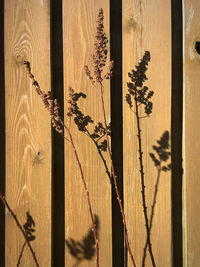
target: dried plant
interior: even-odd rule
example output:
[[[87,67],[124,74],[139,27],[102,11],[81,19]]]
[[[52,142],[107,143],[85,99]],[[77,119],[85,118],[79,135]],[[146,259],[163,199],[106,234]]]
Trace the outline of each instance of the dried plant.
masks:
[[[130,246],[128,237],[128,233],[126,224],[126,220],[124,210],[119,192],[117,183],[117,179],[113,162],[111,150],[109,142],[109,137],[108,128],[105,109],[104,98],[104,87],[103,83],[105,79],[109,79],[111,78],[114,66],[114,62],[110,61],[108,64],[108,68],[107,73],[103,74],[104,69],[106,65],[108,54],[107,46],[108,40],[104,31],[104,19],[103,10],[102,7],[99,11],[97,22],[96,32],[94,44],[94,53],[92,56],[93,66],[94,70],[92,75],[90,70],[88,66],[85,66],[85,71],[88,78],[93,84],[97,90],[100,90],[101,101],[103,117],[105,133],[106,141],[107,148],[111,164],[111,170],[118,202],[120,207],[124,229],[126,245],[134,267],[136,266]]]
[[[84,115],[79,106],[78,107],[78,102],[80,98],[86,98],[86,94],[82,93],[83,92],[77,93],[75,93],[73,89],[71,89],[73,93],[71,96],[71,100],[67,100],[70,101],[71,108],[70,109],[70,116],[74,118],[74,122],[78,128],[78,130],[82,132],[88,136],[95,146],[105,167],[106,172],[111,184],[111,175],[106,161],[104,157],[103,152],[107,152],[107,143],[105,138],[106,132],[104,127],[102,123],[98,122],[94,127],[93,131],[92,133],[88,126],[92,124],[94,124],[94,120],[92,119],[90,115]],[[111,134],[111,124],[109,124],[107,128],[109,137]]]
[[[148,217],[146,201],[145,188],[145,181],[143,159],[142,145],[141,130],[140,120],[146,117],[149,117],[152,111],[153,105],[150,100],[154,93],[153,91],[149,91],[148,87],[143,85],[147,78],[146,73],[148,64],[150,61],[150,52],[146,51],[144,55],[139,64],[135,66],[137,70],[132,70],[128,75],[131,80],[132,81],[127,83],[128,88],[128,92],[126,95],[126,101],[131,109],[131,111],[135,114],[137,123],[137,128],[138,148],[139,154],[140,172],[140,176],[142,191],[141,189],[142,197],[143,213],[144,213],[146,233],[147,237],[147,242],[149,250],[150,258],[151,258],[152,266],[156,266],[154,257],[152,249],[152,246],[150,238],[150,225]],[[145,114],[141,116],[139,110],[139,106],[144,107],[144,112]],[[146,249],[144,249],[144,253],[146,253]]]
[[[30,243],[29,237],[26,232],[26,229],[23,229],[23,228],[20,223],[17,217],[6,200],[5,197],[5,195],[4,197],[0,191],[0,198],[5,206],[8,210],[15,221],[17,225],[17,226],[20,230],[23,235],[25,240],[25,244],[27,243],[28,246],[30,250],[33,257],[35,263],[37,267],[39,267],[39,264],[37,258],[33,249]]]
[[[88,189],[86,183],[82,167],[74,142],[70,129],[71,118],[73,110],[73,90],[70,86],[69,90],[68,109],[67,115],[69,119],[69,126],[65,125],[63,121],[59,114],[59,105],[57,99],[53,99],[51,95],[51,92],[46,93],[40,89],[40,87],[39,83],[35,80],[34,76],[31,71],[30,62],[26,61],[24,63],[28,72],[28,74],[31,80],[32,80],[32,84],[35,88],[36,93],[40,96],[45,107],[48,111],[50,115],[52,123],[52,125],[57,132],[61,134],[63,133],[63,128],[65,129],[68,135],[67,139],[64,135],[64,139],[71,143],[75,156],[80,172],[87,201],[92,224],[93,234],[95,242],[96,254],[96,266],[98,267],[99,265],[99,247],[96,228],[95,223],[94,216],[92,210],[90,198]]]
[[[57,132],[61,134],[63,132],[62,125],[63,127],[63,123],[61,118],[59,115],[59,105],[57,99],[53,99],[50,91],[49,91],[46,93],[40,89],[40,87],[39,83],[35,80],[34,76],[31,71],[30,62],[26,61],[24,61],[24,63],[28,72],[28,74],[31,80],[32,80],[32,84],[35,88],[36,93],[40,96],[45,107],[48,111],[50,115],[52,123],[52,125],[55,129]]]

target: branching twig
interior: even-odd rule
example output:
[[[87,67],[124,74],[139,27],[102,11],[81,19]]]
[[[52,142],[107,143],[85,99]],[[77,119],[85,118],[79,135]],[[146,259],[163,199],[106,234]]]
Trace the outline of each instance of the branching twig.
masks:
[[[12,210],[5,198],[5,195],[4,197],[0,191],[0,198],[5,206],[9,211],[16,223],[18,227],[23,235],[25,240],[26,240],[26,244],[27,243],[33,257],[35,263],[37,267],[39,267],[39,264],[37,258],[33,249],[29,241],[23,228],[19,222],[18,218],[17,217]]]
[[[95,241],[96,251],[96,266],[99,267],[99,246],[98,244],[97,233],[94,218],[94,216],[92,210],[89,194],[89,191],[88,191],[84,175],[81,163],[79,159],[75,145],[70,131],[68,127],[67,128],[65,124],[62,124],[65,129],[67,130],[75,155],[79,168],[81,175],[82,180],[85,192],[85,194],[87,199],[90,216],[91,217],[93,233]]]
[[[47,94],[40,89],[39,83],[35,80],[34,76],[31,71],[30,63],[27,60],[23,63],[25,64],[30,78],[31,78],[33,86],[34,86],[37,93],[41,98],[45,106],[49,112],[51,117],[53,128],[54,126],[55,130],[61,134],[63,132],[62,128],[63,126],[66,130],[69,137],[69,140],[72,146],[75,156],[80,172],[83,185],[85,191],[85,195],[87,200],[89,211],[92,223],[93,234],[95,242],[96,252],[96,266],[99,267],[99,248],[97,236],[96,228],[94,220],[94,216],[92,210],[89,194],[86,183],[82,167],[71,133],[70,128],[66,125],[64,123],[59,114],[59,105],[57,99],[53,100],[51,96],[51,93],[49,91]],[[73,94],[72,90],[74,89],[70,88],[69,98],[68,102],[69,104],[67,116],[70,117],[72,116],[72,110],[73,106],[71,105],[73,100],[71,99]]]
[[[103,80],[111,78],[114,65],[114,63],[112,60],[109,65],[108,72],[103,76],[103,71],[106,64],[108,52],[106,46],[108,42],[108,39],[105,34],[104,29],[104,20],[103,9],[100,9],[98,15],[95,39],[94,46],[94,53],[92,57],[93,61],[94,73],[94,78],[92,75],[87,65],[85,68],[86,74],[88,78],[92,83],[97,85],[96,87],[100,89],[101,102],[105,132],[106,139],[108,152],[111,164],[111,168],[112,176],[117,197],[122,217],[124,228],[125,240],[128,251],[130,255],[133,266],[136,267],[136,266],[130,246],[129,242],[125,216],[124,210],[120,196],[114,167],[111,150],[109,142],[108,132],[108,128],[106,120],[106,115],[104,102],[103,91]]]
[[[102,108],[104,120],[104,123],[106,131],[106,136],[108,151],[110,159],[111,165],[112,175],[114,182],[115,189],[121,213],[123,220],[125,239],[126,245],[132,261],[134,267],[136,267],[136,264],[134,260],[132,252],[130,246],[128,237],[128,233],[126,224],[126,220],[124,210],[120,196],[118,187],[117,182],[114,166],[112,158],[112,155],[110,147],[108,135],[107,128],[106,116],[105,109],[103,94],[103,87],[102,83],[100,83],[101,97]]]
[[[85,128],[88,134],[88,135],[91,139],[95,145],[102,160],[104,164],[104,166],[106,170],[106,172],[110,180],[111,183],[111,175],[107,165],[106,161],[103,156],[100,147],[99,149],[98,141],[102,138],[104,137],[102,136],[98,138],[100,139],[95,140],[87,129],[88,128]]]
[[[88,115],[84,115],[80,109],[77,103],[80,97],[86,98],[86,95],[81,92],[79,93],[74,93],[71,95],[72,101],[70,99],[70,104],[72,105],[71,109],[71,113],[74,119],[74,122],[78,128],[79,132],[80,131],[90,138],[95,145],[103,163],[111,184],[111,175],[107,165],[106,161],[102,153],[102,152],[107,150],[107,147],[106,140],[103,140],[100,145],[99,142],[100,140],[105,137],[106,133],[105,129],[102,124],[103,123],[98,122],[94,129],[94,131],[92,134],[88,129],[87,125],[94,123],[93,119]],[[110,124],[109,126],[109,134],[110,132]]]

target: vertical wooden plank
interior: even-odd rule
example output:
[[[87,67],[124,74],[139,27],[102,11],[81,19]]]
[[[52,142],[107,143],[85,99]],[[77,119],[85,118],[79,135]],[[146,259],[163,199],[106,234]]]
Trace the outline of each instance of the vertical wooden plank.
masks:
[[[5,143],[5,74],[4,53],[4,1],[0,1],[0,120],[1,124],[0,139],[1,148],[0,155],[0,192],[5,195],[5,148],[6,150]],[[4,266],[5,264],[5,208],[2,202],[1,201],[0,208],[0,260],[0,266]]]
[[[49,1],[20,0],[16,1],[9,0],[5,2],[5,75],[6,97],[6,193],[7,199],[22,225],[26,220],[26,213],[28,210],[35,222],[35,230],[34,234],[36,238],[32,245],[38,258],[40,266],[50,266],[51,260],[51,192],[51,127],[49,115],[44,109],[43,104],[32,88],[31,82],[26,72],[23,61],[28,59],[31,63],[33,72],[44,90],[50,90],[50,54],[49,47],[50,41]],[[17,228],[10,214],[6,212],[6,266],[16,266],[19,255],[24,242],[22,235]],[[21,265],[26,266],[36,266],[29,251],[26,246],[21,261]]]
[[[79,103],[81,111],[86,115],[90,115],[96,123],[103,120],[99,92],[94,88],[86,77],[83,65],[88,64],[92,70],[91,57],[94,47],[94,38],[96,30],[96,21],[99,10],[99,8],[103,8],[105,17],[105,32],[109,37],[109,0],[98,1],[86,0],[81,1],[65,0],[63,3],[63,28],[64,60],[64,76],[65,98],[65,104],[67,104],[68,94],[68,87],[72,86],[76,92],[84,92],[87,96],[86,100],[81,99]],[[76,127],[72,121],[71,129],[80,158],[90,194],[91,202],[94,213],[98,216],[98,222],[96,223],[98,230],[100,253],[100,266],[112,266],[112,240],[111,217],[111,187],[110,182],[101,159],[96,150],[95,146],[86,135],[78,131]],[[70,253],[69,246],[66,245],[66,266],[73,266],[78,262],[80,262],[79,266],[95,266],[95,253],[94,246],[90,244],[93,239],[91,228],[91,222],[79,170],[70,143],[67,142],[65,147],[66,179],[66,243],[71,242],[70,237],[74,240],[80,249],[80,257],[84,257],[80,261]],[[105,85],[105,102],[108,119],[110,119],[110,109],[109,105],[110,101],[109,81]],[[84,247],[82,250],[77,242],[81,242]],[[94,124],[89,129],[93,132]],[[105,152],[105,159],[109,162]],[[65,114],[68,112],[66,106]],[[85,248],[85,255],[82,254]]]
[[[153,107],[152,113],[149,118],[141,119],[142,139],[142,144],[144,164],[146,198],[147,210],[150,219],[151,209],[155,192],[155,187],[158,171],[148,153],[155,152],[151,146],[157,145],[156,140],[159,140],[165,131],[170,131],[171,117],[171,1],[164,1],[160,0],[154,1],[127,0],[123,2],[123,66],[124,98],[124,200],[127,219],[130,242],[135,258],[137,266],[142,266],[142,262],[146,238],[146,233],[142,202],[138,148],[136,117],[129,107],[125,100],[125,96],[128,91],[126,83],[130,81],[127,74],[135,67],[143,56],[145,51],[150,51],[151,58],[146,75],[149,80],[145,83],[150,89],[154,91],[154,96],[152,97]],[[155,260],[156,266],[171,266],[171,253],[172,249],[171,234],[171,190],[170,171],[166,172],[161,172],[151,234],[152,248]],[[148,250],[145,266],[152,266]],[[127,266],[131,266],[130,260]]]
[[[190,266],[192,267],[199,266],[200,256],[200,232],[199,234],[200,219],[198,215],[199,206],[200,202],[199,197],[200,192],[199,169],[200,160],[199,153],[200,146],[199,137],[200,132],[199,103],[200,95],[199,84],[200,62],[200,43],[195,43],[200,41],[200,22],[199,20],[200,4],[199,0],[184,0],[184,11],[183,15],[184,21],[184,59],[183,63],[184,65],[184,105],[183,128],[183,136],[184,182],[184,218],[183,222],[184,232],[184,266]]]

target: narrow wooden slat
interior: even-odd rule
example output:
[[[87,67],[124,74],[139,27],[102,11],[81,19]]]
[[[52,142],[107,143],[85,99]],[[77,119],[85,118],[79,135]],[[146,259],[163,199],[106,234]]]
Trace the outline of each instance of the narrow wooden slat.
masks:
[[[200,232],[199,234],[200,219],[198,215],[199,205],[200,184],[199,177],[199,168],[200,160],[199,153],[200,145],[199,138],[200,132],[199,103],[200,95],[199,84],[200,62],[200,56],[195,49],[196,42],[200,40],[200,23],[199,18],[200,6],[200,2],[196,0],[184,0],[184,11],[183,15],[184,21],[184,63],[184,105],[183,128],[183,156],[184,162],[184,211],[183,223],[184,231],[184,266],[190,266],[194,267],[199,266],[200,256]],[[197,49],[199,53],[199,45]]]
[[[103,120],[100,99],[100,91],[94,88],[86,77],[83,65],[88,64],[91,69],[91,56],[94,46],[93,46],[96,27],[96,21],[99,10],[102,6],[105,16],[105,31],[109,37],[109,1],[105,0],[99,1],[83,0],[85,1],[63,0],[63,11],[64,71],[65,103],[65,115],[67,112],[68,87],[72,86],[76,92],[84,92],[87,96],[86,100],[81,99],[79,103],[80,108],[85,115],[89,115],[95,120],[95,124]],[[92,141],[83,133],[79,132],[72,120],[71,129],[75,143],[83,168],[90,195],[92,207],[94,212],[98,217],[97,225],[99,238],[100,254],[100,266],[112,266],[112,240],[111,217],[111,187],[109,179],[106,174],[103,163]],[[70,143],[66,141],[65,152],[65,160],[66,168],[65,172],[66,186],[66,200],[65,204],[66,208],[66,245],[66,261],[65,266],[73,266],[78,262],[78,258],[73,256],[69,249],[69,242],[74,248],[76,244],[81,251],[80,258],[84,256],[83,261],[81,258],[79,266],[95,266],[95,259],[96,259],[94,247],[91,243],[93,236],[91,230],[91,222],[82,183],[79,169],[73,152]],[[106,82],[104,90],[107,115],[110,121],[110,111],[109,82]],[[95,125],[88,127],[92,131]],[[75,244],[71,242],[70,237],[74,240]],[[78,242],[85,246],[81,248]],[[105,152],[105,159],[109,162]],[[85,248],[85,255],[82,254]]]
[[[152,147],[154,145],[158,145],[155,140],[159,140],[165,131],[170,131],[171,117],[171,2],[162,0],[154,1],[127,0],[123,2],[123,72],[124,94],[124,200],[127,219],[130,242],[135,258],[137,266],[142,266],[142,261],[146,237],[146,233],[142,202],[138,148],[136,116],[131,112],[129,107],[125,100],[125,96],[128,91],[126,83],[130,81],[127,74],[135,67],[143,56],[145,51],[150,51],[151,58],[146,75],[148,79],[146,85],[155,92],[152,98],[153,106],[153,111],[149,118],[141,119],[142,140],[142,144],[146,191],[146,200],[148,216],[150,217],[158,171],[149,155],[152,152],[156,154]],[[171,190],[170,171],[161,173],[159,184],[151,235],[152,248],[155,260],[156,266],[171,266],[171,251],[172,247],[171,240]],[[148,250],[147,251],[146,266],[152,266]],[[132,266],[129,260],[128,261],[128,266]]]
[[[26,220],[26,213],[28,210],[35,222],[35,233],[36,239],[31,242],[37,256],[40,266],[50,266],[51,258],[51,152],[51,127],[49,115],[44,109],[42,102],[36,94],[32,86],[23,64],[23,60],[29,60],[32,65],[32,69],[35,76],[44,90],[50,90],[50,55],[49,51],[50,37],[50,21],[49,16],[50,10],[49,1],[20,0],[16,1],[9,0],[5,2],[5,75],[6,97],[6,197],[12,208],[21,223],[24,224]],[[6,211],[6,266],[16,266],[19,255],[24,242],[22,235],[17,228],[10,214]],[[26,246],[21,261],[21,265],[26,266],[35,266],[32,256]]]
[[[0,155],[0,192],[5,195],[5,74],[4,53],[4,1],[0,1],[0,120],[1,124],[0,139],[1,148]],[[1,253],[0,262],[0,266],[4,266],[5,264],[5,208],[3,204],[4,203],[0,203],[0,255]]]

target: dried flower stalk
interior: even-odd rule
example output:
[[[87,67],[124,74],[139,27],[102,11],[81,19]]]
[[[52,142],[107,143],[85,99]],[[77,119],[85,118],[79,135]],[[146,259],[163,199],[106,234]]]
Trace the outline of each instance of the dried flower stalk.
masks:
[[[97,22],[96,32],[94,46],[94,53],[92,57],[94,70],[94,78],[91,74],[91,72],[88,67],[89,66],[85,66],[86,76],[87,74],[88,79],[92,81],[92,83],[100,89],[101,101],[103,116],[105,132],[106,132],[106,138],[109,157],[110,158],[112,175],[119,205],[122,217],[124,227],[125,239],[126,244],[133,266],[136,267],[136,265],[130,246],[128,237],[128,233],[126,224],[126,220],[124,210],[120,196],[118,187],[117,182],[114,165],[113,163],[111,150],[109,142],[108,132],[108,128],[106,118],[105,106],[104,102],[103,89],[104,89],[103,84],[104,79],[111,79],[114,63],[112,60],[109,64],[108,71],[103,77],[102,73],[106,64],[107,59],[108,51],[106,46],[108,42],[108,39],[104,31],[104,18],[103,11],[102,7],[99,11]]]
[[[86,183],[82,167],[71,133],[70,128],[65,124],[64,123],[59,114],[59,108],[60,110],[59,104],[57,99],[53,100],[50,92],[46,93],[41,90],[40,87],[39,83],[35,80],[34,76],[31,71],[30,62],[26,61],[24,61],[29,76],[32,81],[32,84],[35,88],[36,93],[40,96],[43,102],[45,107],[48,111],[50,115],[52,123],[52,125],[58,133],[62,134],[63,132],[62,127],[64,127],[68,133],[69,139],[68,139],[64,137],[65,139],[71,143],[75,156],[80,172],[87,201],[90,215],[92,223],[93,236],[94,236],[96,252],[96,266],[99,267],[99,247],[97,235],[97,232],[93,213],[90,200],[89,193]],[[71,117],[73,109],[73,102],[72,98],[73,94],[73,90],[70,86],[69,91],[68,110],[67,117]]]
[[[18,218],[17,217],[12,210],[5,198],[5,195],[4,197],[0,191],[0,198],[5,206],[9,211],[11,215],[15,221],[17,225],[17,226],[20,230],[23,235],[25,240],[26,240],[26,244],[27,243],[33,257],[35,263],[37,267],[39,267],[39,264],[37,258],[33,249],[30,243],[26,234],[26,233],[23,228],[19,222]]]

